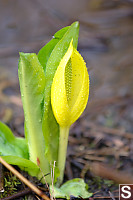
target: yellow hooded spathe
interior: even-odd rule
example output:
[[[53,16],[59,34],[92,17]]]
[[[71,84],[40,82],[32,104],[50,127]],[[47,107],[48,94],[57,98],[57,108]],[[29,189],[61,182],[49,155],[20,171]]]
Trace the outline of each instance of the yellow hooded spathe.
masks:
[[[89,76],[87,70],[86,65],[82,57],[77,50],[73,48],[72,41],[71,41],[70,45],[66,53],[62,59],[56,71],[53,81],[51,89],[51,102],[54,115],[57,121],[61,127],[65,127],[69,126],[75,122],[80,116],[84,110],[86,106],[88,100],[89,92]]]

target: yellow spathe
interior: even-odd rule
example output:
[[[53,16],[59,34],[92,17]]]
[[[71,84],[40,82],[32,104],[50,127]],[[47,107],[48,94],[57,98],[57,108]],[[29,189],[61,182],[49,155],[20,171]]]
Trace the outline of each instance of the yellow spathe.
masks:
[[[57,121],[61,127],[68,127],[76,121],[80,116],[84,110],[86,106],[88,100],[89,92],[89,76],[87,70],[86,65],[82,57],[77,50],[73,48],[72,41],[71,41],[70,45],[66,53],[62,59],[56,71],[53,81],[51,89],[51,102],[54,115]]]

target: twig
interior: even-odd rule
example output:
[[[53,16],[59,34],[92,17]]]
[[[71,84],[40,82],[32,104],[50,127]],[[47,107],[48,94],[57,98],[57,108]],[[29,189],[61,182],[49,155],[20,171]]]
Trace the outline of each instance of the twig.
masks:
[[[67,160],[66,163],[66,173],[69,180],[73,179],[73,172],[71,166],[71,164],[69,160]]]
[[[133,179],[131,175],[124,174],[124,171],[123,173],[118,171],[118,170],[113,169],[108,166],[106,166],[97,162],[93,162],[95,163],[90,164],[90,171],[94,173],[97,177],[98,176],[112,180],[117,183],[122,184],[133,184]]]
[[[4,183],[4,179],[3,170],[3,166],[0,162],[0,192],[3,192],[4,190],[4,186],[3,188]]]
[[[103,196],[99,197],[93,197],[94,200],[97,199],[103,199],[101,200],[106,199],[112,199],[112,197],[108,196]],[[118,199],[119,197],[120,196],[115,196],[113,197]]]
[[[88,108],[89,110],[90,115],[92,111],[94,113],[100,111],[102,109],[106,106],[114,104],[117,105],[121,105],[125,104],[123,105],[127,104],[126,105],[133,101],[133,96],[131,95],[127,95],[124,97],[117,96],[110,98],[102,99],[100,102],[99,99],[94,101],[90,101],[89,104]],[[86,113],[85,111],[84,117],[86,116],[88,112],[87,112],[88,110],[86,109]]]
[[[115,200],[115,198],[112,192],[109,191],[109,194],[112,199],[113,200]]]
[[[79,152],[74,156],[79,157],[83,157],[85,155],[93,155],[108,156],[116,156],[116,154],[119,156],[125,156],[125,157],[129,156],[129,153],[128,152],[123,150],[124,149],[119,149],[112,147],[104,147],[106,148],[102,147],[104,148],[92,150],[88,149],[90,150],[84,150],[81,152]]]
[[[89,123],[85,121],[82,122],[83,126],[90,128],[95,129],[95,131],[99,131],[105,134],[117,135],[118,136],[124,137],[128,139],[133,139],[133,133],[125,132],[122,130],[117,129],[113,128],[110,128],[102,126],[98,126],[92,123]]]
[[[14,95],[11,95],[9,98],[12,103],[18,106],[22,107],[22,103],[21,98]]]
[[[89,169],[90,171],[90,164],[86,164],[82,170],[80,176],[80,177],[84,179],[85,178],[85,174],[86,174]]]
[[[27,188],[21,191],[19,191],[19,192],[4,198],[1,198],[1,200],[10,200],[15,199],[19,197],[21,197],[30,193],[31,193],[31,189]]]
[[[23,176],[14,168],[0,157],[0,162],[9,170],[15,175],[24,183],[32,190],[39,196],[46,200],[50,200],[48,196],[47,196],[40,190],[29,181]]]
[[[106,160],[106,158],[105,157],[101,157],[90,155],[84,155],[84,158],[88,160],[97,161],[101,161],[101,162]]]
[[[84,166],[84,165],[80,163],[75,161],[76,160],[71,160],[72,165],[73,165],[79,169],[82,170]]]

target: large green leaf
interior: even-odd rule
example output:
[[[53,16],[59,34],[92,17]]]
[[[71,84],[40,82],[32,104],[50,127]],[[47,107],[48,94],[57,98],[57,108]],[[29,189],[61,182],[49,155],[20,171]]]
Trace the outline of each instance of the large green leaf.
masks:
[[[28,149],[26,141],[24,138],[15,137],[12,132],[6,125],[1,122],[0,123],[0,155],[11,155],[18,156],[23,158],[27,158],[28,160]]]
[[[70,199],[71,196],[83,198],[88,198],[92,196],[92,193],[89,193],[87,190],[87,184],[83,181],[85,180],[78,178],[77,178],[70,180],[63,184],[60,188],[56,188],[56,187],[51,185],[50,187],[50,191],[51,195],[52,195],[56,198],[65,198]]]
[[[45,156],[45,143],[42,130],[42,113],[43,115],[42,102],[44,97],[45,77],[43,68],[38,60],[37,54],[33,53],[20,53],[19,69],[18,70],[20,84],[21,94],[23,105],[25,120],[26,125],[25,126],[26,140],[27,138],[28,143],[30,158],[30,160],[36,164],[40,164],[39,165],[44,174],[49,173],[50,169],[49,164]]]
[[[32,161],[22,158],[21,158],[17,156],[2,156],[3,159],[8,163],[12,165],[18,165],[22,170],[26,171],[32,176],[38,176],[38,175],[40,171],[39,167],[34,163]]]
[[[38,54],[38,57],[39,61],[43,67],[45,72],[47,62],[49,58],[52,51],[56,45],[61,39],[69,28],[70,27],[66,27],[64,28],[63,28],[54,34],[53,39],[49,42],[43,47],[41,48]]]
[[[57,38],[60,39],[52,51],[46,65],[45,75],[46,77],[45,90],[44,103],[44,107],[43,126],[43,131],[46,144],[46,153],[48,158],[50,162],[57,161],[58,151],[59,131],[59,126],[56,121],[54,116],[53,113],[51,105],[51,87],[54,75],[57,68],[60,62],[67,50],[69,46],[72,39],[73,39],[73,44],[75,48],[77,48],[78,38],[79,28],[79,24],[80,23],[76,22],[66,29],[65,30],[64,36],[61,31],[61,36],[59,33],[55,35],[55,40],[57,36]]]

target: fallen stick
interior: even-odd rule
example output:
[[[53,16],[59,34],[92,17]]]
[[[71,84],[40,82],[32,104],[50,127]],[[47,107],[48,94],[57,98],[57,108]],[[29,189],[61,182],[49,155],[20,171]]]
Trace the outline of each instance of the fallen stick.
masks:
[[[122,184],[133,184],[133,179],[131,175],[124,174],[124,171],[123,173],[118,171],[118,170],[113,169],[106,165],[96,162],[92,163],[90,165],[90,171],[96,175],[97,176],[98,176],[108,179],[112,180],[117,183]]]
[[[28,194],[31,193],[31,189],[27,188],[23,190],[18,192],[18,193],[13,194],[7,197],[0,199],[3,200],[10,200],[18,198]]]
[[[123,137],[129,139],[133,139],[133,133],[125,132],[125,131],[114,128],[111,128],[103,126],[96,125],[93,123],[88,123],[87,121],[83,121],[82,124],[84,127],[91,128],[93,130],[94,128],[95,132],[94,133],[99,131],[105,134],[109,134],[111,135]]]
[[[2,159],[2,157],[0,157],[0,162],[9,170],[15,175],[25,184],[33,191],[39,196],[43,198],[45,200],[49,200],[51,199],[47,196],[40,190],[29,181],[23,176],[14,168],[12,166]]]

